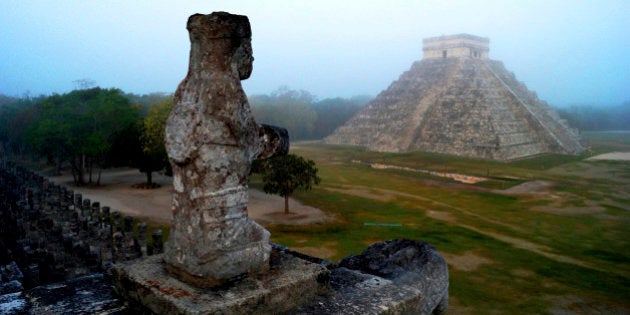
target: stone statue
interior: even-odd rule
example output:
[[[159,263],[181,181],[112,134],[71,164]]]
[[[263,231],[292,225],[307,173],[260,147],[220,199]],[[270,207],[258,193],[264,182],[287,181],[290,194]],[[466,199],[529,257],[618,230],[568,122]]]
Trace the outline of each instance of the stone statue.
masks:
[[[177,89],[174,99],[175,105],[167,121],[165,138],[166,148],[173,170],[173,183],[174,187],[172,213],[173,224],[165,250],[164,260],[170,273],[179,279],[203,287],[210,287],[222,284],[241,275],[263,272],[268,269],[270,252],[269,232],[247,216],[248,189],[247,183],[252,161],[257,158],[264,158],[288,153],[288,135],[285,129],[257,124],[254,119],[240,81],[248,78],[252,71],[251,28],[247,17],[223,12],[215,12],[209,15],[194,14],[190,17],[187,24],[191,43],[190,60],[188,73]]]

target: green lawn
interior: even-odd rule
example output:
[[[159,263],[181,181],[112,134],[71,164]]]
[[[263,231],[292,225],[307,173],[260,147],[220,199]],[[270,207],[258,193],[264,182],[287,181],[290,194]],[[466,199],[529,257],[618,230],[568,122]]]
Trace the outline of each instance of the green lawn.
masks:
[[[450,277],[451,313],[485,314],[490,313],[533,314],[563,312],[610,314],[630,312],[630,227],[630,162],[589,162],[583,160],[591,154],[612,151],[630,151],[630,134],[598,134],[586,135],[591,140],[592,152],[577,156],[549,155],[505,163],[426,153],[393,154],[369,152],[361,148],[334,146],[312,143],[293,145],[292,152],[316,161],[323,182],[309,192],[296,193],[295,197],[304,203],[321,209],[337,218],[336,222],[299,227],[276,225],[266,226],[272,233],[272,241],[291,247],[319,247],[333,262],[352,253],[359,253],[373,242],[402,237],[424,240],[432,244],[448,259]],[[463,184],[418,170],[481,176],[489,180],[474,184]],[[506,189],[531,181],[540,181],[547,184],[532,193],[508,194]],[[395,166],[399,169],[373,169],[371,163]],[[252,186],[260,185],[259,178],[252,177]],[[382,223],[393,226],[369,225],[364,223]]]

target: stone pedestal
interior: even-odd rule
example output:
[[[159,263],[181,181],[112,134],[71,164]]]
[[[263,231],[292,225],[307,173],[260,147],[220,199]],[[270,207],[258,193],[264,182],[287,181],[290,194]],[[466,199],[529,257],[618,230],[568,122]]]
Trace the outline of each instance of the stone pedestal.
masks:
[[[148,309],[157,314],[252,314],[275,313],[290,311],[321,294],[328,292],[330,288],[330,272],[320,264],[315,264],[280,251],[272,250],[270,260],[270,270],[266,273],[247,276],[215,288],[202,288],[177,280],[168,273],[162,255],[157,255],[129,264],[114,266],[113,277],[116,292],[131,303],[131,307]]]

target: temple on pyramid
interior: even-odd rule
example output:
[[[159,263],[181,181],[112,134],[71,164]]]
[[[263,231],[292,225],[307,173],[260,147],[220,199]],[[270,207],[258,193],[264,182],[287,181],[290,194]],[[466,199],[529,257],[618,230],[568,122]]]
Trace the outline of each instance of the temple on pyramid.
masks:
[[[577,130],[569,127],[546,102],[542,101],[499,62],[489,59],[489,39],[465,34],[429,38],[423,39],[423,59],[416,62],[385,90],[346,123],[325,139],[325,143],[363,146],[373,151],[390,152],[424,151],[505,161],[546,153],[577,154],[586,149]]]

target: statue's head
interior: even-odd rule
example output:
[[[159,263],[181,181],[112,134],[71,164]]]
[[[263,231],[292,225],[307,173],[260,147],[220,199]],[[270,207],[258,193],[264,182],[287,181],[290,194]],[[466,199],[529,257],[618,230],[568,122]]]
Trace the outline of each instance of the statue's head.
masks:
[[[247,16],[230,14],[226,12],[214,12],[208,15],[198,14],[190,16],[187,24],[187,28],[189,32],[193,51],[197,50],[201,51],[204,45],[212,45],[215,50],[213,56],[216,58],[225,58],[225,65],[231,68],[236,72],[241,80],[247,79],[251,74],[254,60],[252,51],[251,40],[251,27]],[[194,47],[198,45],[202,47]]]

